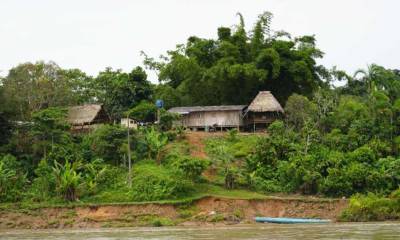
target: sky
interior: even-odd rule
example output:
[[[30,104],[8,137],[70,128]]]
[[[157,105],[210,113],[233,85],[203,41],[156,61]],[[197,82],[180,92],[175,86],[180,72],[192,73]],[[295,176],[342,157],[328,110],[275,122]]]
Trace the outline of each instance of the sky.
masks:
[[[61,0],[0,0],[0,76],[6,76],[9,69],[21,63],[40,61],[53,61],[63,68],[78,68],[94,76],[107,67],[129,71],[143,62],[142,51],[153,57],[157,57],[167,51],[175,48],[176,44],[184,43],[188,37],[194,35],[204,38],[216,38],[218,26],[232,27],[240,21],[235,13],[240,12],[244,16],[247,29],[251,29],[259,14],[267,10],[274,14],[272,30],[285,30],[294,36],[316,35],[317,45],[326,55],[318,62],[329,68],[336,66],[351,73],[360,68],[365,68],[367,64],[376,63],[387,68],[400,68],[400,33],[398,24],[400,23],[400,0],[235,0]],[[157,82],[156,74],[149,72],[149,79],[153,82]]]

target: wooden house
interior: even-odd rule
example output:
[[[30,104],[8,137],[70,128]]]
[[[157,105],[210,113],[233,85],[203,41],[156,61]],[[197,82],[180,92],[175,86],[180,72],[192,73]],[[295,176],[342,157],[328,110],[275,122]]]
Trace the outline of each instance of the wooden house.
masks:
[[[244,126],[243,115],[246,105],[224,105],[220,106],[203,106],[181,107],[177,107],[169,109],[169,112],[176,113],[181,115],[181,119],[174,125],[180,125],[184,126],[193,130],[208,130],[214,128],[239,128]]]
[[[102,124],[111,122],[108,115],[101,104],[89,104],[87,105],[68,107],[68,116],[67,120],[69,124],[71,124],[73,132],[86,132],[97,127]]]
[[[176,107],[169,109],[169,111],[181,115],[181,119],[173,125],[180,125],[195,130],[222,129],[232,128],[245,129],[254,131],[258,129],[265,129],[269,123],[273,122],[276,119],[282,117],[284,112],[282,107],[272,94],[268,91],[262,91],[261,90],[249,106],[245,105],[233,105],[211,106]]]
[[[276,99],[271,93],[270,91],[260,91],[247,108],[244,115],[245,121],[244,119],[246,125],[248,129],[252,129],[254,131],[258,129],[264,129],[271,123],[275,120],[280,118],[284,115],[284,111],[280,104]]]

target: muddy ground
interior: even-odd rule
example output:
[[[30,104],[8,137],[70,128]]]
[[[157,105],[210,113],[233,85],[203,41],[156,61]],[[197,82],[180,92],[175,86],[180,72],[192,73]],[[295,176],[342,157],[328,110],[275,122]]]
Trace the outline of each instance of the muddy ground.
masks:
[[[254,216],[285,217],[306,217],[332,219],[334,222],[341,212],[347,205],[347,200],[322,200],[314,199],[310,200],[292,199],[274,199],[252,200],[227,199],[211,197],[206,197],[188,204],[181,205],[165,204],[143,204],[121,205],[95,206],[63,208],[18,209],[11,209],[1,210],[0,215],[0,229],[17,228],[33,229],[54,228],[83,228],[116,227],[155,226],[190,225],[217,225],[249,223],[253,223]]]

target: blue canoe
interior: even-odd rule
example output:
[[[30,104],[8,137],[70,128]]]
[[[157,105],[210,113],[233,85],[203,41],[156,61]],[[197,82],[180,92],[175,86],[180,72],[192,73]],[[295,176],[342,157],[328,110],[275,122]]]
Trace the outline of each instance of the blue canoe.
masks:
[[[327,219],[320,219],[302,218],[281,218],[263,217],[256,217],[255,220],[256,222],[267,223],[272,223],[287,224],[306,223],[330,223],[331,221]]]

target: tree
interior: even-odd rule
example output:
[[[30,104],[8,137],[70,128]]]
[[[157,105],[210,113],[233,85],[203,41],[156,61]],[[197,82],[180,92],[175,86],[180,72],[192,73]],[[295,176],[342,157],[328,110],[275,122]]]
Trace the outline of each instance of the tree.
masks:
[[[157,84],[154,91],[154,99],[160,99],[164,101],[164,108],[167,109],[178,106],[181,106],[181,93],[176,89],[167,84]]]
[[[6,107],[5,103],[5,99],[3,93],[3,88],[1,84],[1,82],[2,78],[0,76],[0,153],[1,151],[1,147],[8,143],[9,139],[10,138],[12,134],[13,126],[11,122],[9,121],[10,117],[11,114],[9,112],[5,112]]]
[[[11,138],[13,128],[12,124],[8,121],[8,116],[0,111],[0,150],[1,148],[1,147],[8,143],[10,136]]]
[[[128,111],[128,115],[134,119],[141,122],[153,122],[156,120],[157,108],[155,104],[150,102],[144,101],[142,101],[136,106]]]
[[[105,125],[98,128],[88,136],[85,138],[87,150],[92,155],[88,159],[99,158],[103,159],[106,163],[112,163],[117,166],[120,164],[123,158],[123,154],[126,153],[123,147],[123,144],[126,143],[126,130],[118,125]]]
[[[185,156],[186,157],[178,157],[172,164],[175,168],[181,171],[184,176],[189,179],[194,181],[198,181],[203,171],[209,166],[210,162],[207,160],[193,157],[189,157]]]
[[[53,62],[38,62],[36,63],[25,63],[11,69],[3,81],[3,91],[6,109],[7,109],[16,114],[13,118],[21,121],[29,121],[32,113],[48,107],[65,106],[76,103],[74,96],[74,93],[68,78],[63,74],[65,73],[58,65]]]
[[[62,145],[67,144],[71,141],[69,133],[67,132],[70,128],[69,124],[66,121],[66,115],[67,113],[65,109],[57,108],[47,108],[47,109],[35,112],[34,112],[32,116],[33,124],[31,133],[35,140],[33,144],[37,152],[43,156],[46,157],[48,151],[53,148],[56,144]]]
[[[302,129],[305,124],[310,121],[315,120],[316,111],[317,109],[316,105],[305,97],[297,94],[292,94],[294,95],[290,96],[286,104],[285,108],[286,118],[288,122],[292,125],[298,130]]]
[[[372,65],[367,65],[367,69],[360,69],[355,72],[353,78],[353,82],[355,81],[364,87],[365,92],[369,95],[372,95],[374,91],[385,91],[388,95],[392,101],[400,96],[400,77],[396,73],[396,72],[392,70],[388,70],[381,66],[374,64],[370,64]],[[351,82],[349,86],[351,88]]]
[[[96,86],[98,89],[98,101],[104,104],[105,108],[110,115],[112,119],[117,120],[123,117],[127,110],[136,106],[143,100],[152,100],[152,87],[149,81],[147,81],[147,76],[143,69],[138,66],[129,73],[125,73],[120,70],[115,71],[108,67],[104,72],[100,72],[96,79]]]
[[[79,105],[84,104],[96,102],[97,93],[97,89],[95,85],[93,77],[89,76],[81,70],[77,69],[65,69],[67,70],[61,69],[61,73],[66,79],[69,88],[71,92],[71,103]]]
[[[304,36],[293,39],[287,34],[272,34],[270,27],[272,16],[268,11],[260,15],[253,29],[247,33],[242,16],[239,12],[240,23],[233,29],[223,27],[218,29],[218,39],[205,39],[194,36],[188,38],[186,44],[177,46],[175,50],[170,51],[157,62],[153,59],[146,56],[145,63],[149,68],[157,71],[160,81],[174,89],[180,94],[179,100],[181,105],[207,105],[230,104],[242,104],[250,102],[260,90],[271,90],[280,102],[285,102],[290,95],[297,93],[311,97],[314,90],[323,85],[321,76],[327,76],[327,70],[316,64],[316,59],[321,58],[323,54],[316,46],[314,36]],[[290,37],[286,39],[282,38],[283,35]]]

